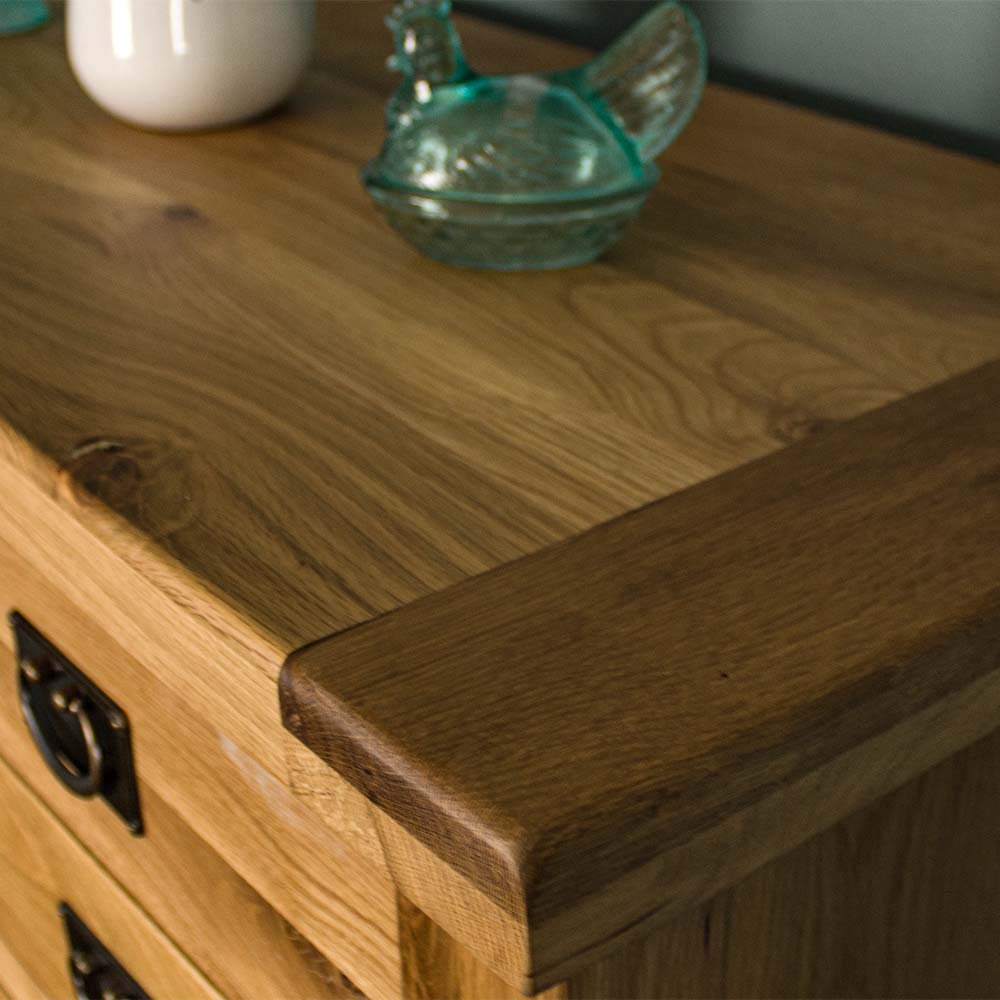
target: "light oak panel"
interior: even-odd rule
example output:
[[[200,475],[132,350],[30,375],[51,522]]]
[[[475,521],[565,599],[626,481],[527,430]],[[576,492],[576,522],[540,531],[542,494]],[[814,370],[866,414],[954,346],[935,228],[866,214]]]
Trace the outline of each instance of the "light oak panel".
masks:
[[[572,1000],[626,1000],[668,998],[845,997],[888,998],[996,997],[1000,992],[1000,868],[996,863],[996,839],[1000,816],[1000,734],[994,733],[883,799],[760,870],[726,892],[573,977],[566,987]]]
[[[500,979],[434,922],[405,899],[400,899],[400,934],[404,971],[403,1000],[521,1000],[523,993]],[[566,989],[561,985],[537,995],[537,1000],[567,1000]]]
[[[281,920],[271,913],[270,906],[373,1000],[396,1000],[400,979],[395,889],[387,877],[381,875],[224,734],[204,723],[145,667],[108,638],[97,621],[80,610],[8,544],[0,552],[0,608],[17,608],[130,715],[142,806],[148,812],[148,840],[133,840],[103,802],[75,800],[36,766],[31,772],[64,819],[93,839],[92,849],[115,857],[121,879],[154,908],[165,907],[164,922],[178,923],[178,935],[195,933],[210,900],[198,901],[169,893],[170,879],[160,885],[157,873],[167,865],[178,880],[214,877],[219,895],[252,907],[255,893],[269,904],[260,906],[259,941],[275,936],[273,975],[290,975],[289,983],[303,983],[308,948],[298,963]],[[33,751],[16,713],[11,631],[0,629],[0,684],[6,696],[0,722],[21,767],[32,768]],[[249,991],[253,970],[230,968],[225,949],[251,944],[228,938],[229,930],[221,925],[217,943],[208,934],[200,946],[216,953],[219,974]]]
[[[155,997],[183,997],[187,1000],[223,1000],[216,990],[148,917],[63,827],[0,758],[0,797],[6,807],[0,811],[0,897],[5,901],[0,910],[0,937],[44,994],[57,999],[73,997],[66,964],[68,951],[57,903],[67,901],[130,973]]]
[[[390,878],[403,898],[420,901],[420,911],[444,932],[427,940],[432,952],[453,936],[468,943],[468,957],[481,963],[484,970],[498,970],[527,993],[534,992],[533,984],[521,978],[529,938],[523,920],[502,907],[454,869],[334,771],[303,744],[289,735],[287,750],[292,791],[335,830],[338,836],[378,871]],[[406,944],[401,942],[404,966],[406,959]],[[458,958],[457,963],[465,968],[465,958]],[[410,925],[404,920],[401,927]]]
[[[30,977],[21,963],[14,955],[6,944],[0,939],[0,995],[7,1000],[47,1000],[46,996]]]

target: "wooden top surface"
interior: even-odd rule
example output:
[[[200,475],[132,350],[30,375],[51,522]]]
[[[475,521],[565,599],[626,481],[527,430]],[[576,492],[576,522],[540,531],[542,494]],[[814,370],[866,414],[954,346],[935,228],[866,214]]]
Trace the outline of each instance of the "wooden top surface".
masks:
[[[388,42],[380,3],[321,4],[320,49],[314,70],[287,111],[247,128],[194,136],[148,135],[113,122],[80,92],[65,65],[60,28],[4,41],[0,69],[0,404],[6,452],[52,493],[57,474],[66,492],[91,491],[155,545],[172,586],[205,595],[252,664],[273,677],[289,651],[540,548],[1000,354],[1000,174],[995,167],[719,88],[711,88],[693,125],[665,160],[665,177],[642,220],[603,264],[558,274],[504,275],[457,271],[415,256],[381,221],[358,183],[357,169],[381,143],[383,100],[396,81],[382,66]],[[576,50],[472,21],[463,24],[469,57],[493,66],[561,66],[581,58]]]
[[[0,40],[0,456],[8,481],[25,481],[141,576],[171,610],[170,631],[211,643],[208,678],[178,673],[194,694],[277,715],[275,687],[284,658],[299,648],[569,540],[597,526],[1000,356],[1000,171],[996,166],[714,86],[686,133],[664,158],[665,176],[640,221],[604,262],[568,272],[519,275],[462,272],[421,258],[395,237],[370,205],[357,174],[381,143],[383,105],[396,80],[384,71],[383,4],[321,3],[319,50],[314,69],[286,110],[248,127],[194,136],[147,135],[111,120],[79,91],[66,65],[59,25],[32,36]],[[462,21],[468,56],[483,69],[552,68],[584,59],[580,51],[484,23]],[[430,702],[455,698],[452,681],[421,693],[399,735],[405,741]],[[535,746],[492,758],[497,783],[530,767]],[[595,706],[594,725],[617,719],[615,687],[608,684]],[[398,722],[395,697],[373,706],[380,717]],[[546,697],[553,720],[568,706]],[[522,730],[513,722],[496,746]],[[470,864],[442,845],[458,868]]]

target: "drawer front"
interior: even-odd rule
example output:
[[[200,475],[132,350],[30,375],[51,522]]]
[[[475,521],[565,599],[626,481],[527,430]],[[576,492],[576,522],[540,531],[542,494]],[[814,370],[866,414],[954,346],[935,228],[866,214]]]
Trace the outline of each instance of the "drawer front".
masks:
[[[0,741],[6,761],[222,993],[234,997],[398,997],[400,981],[395,892],[350,853],[274,779],[238,754],[221,734],[213,732],[15,553],[9,550],[0,557],[0,607],[19,612],[127,713],[132,737],[144,832],[136,838],[109,805],[97,798],[78,798],[65,789],[43,760],[21,715],[11,630],[3,629],[0,663]]]
[[[0,1000],[46,1000],[45,995],[37,984],[32,979],[22,964],[2,939],[0,939]]]
[[[101,867],[9,766],[0,760],[0,900],[0,937],[20,970],[46,997],[70,999],[74,996],[68,969],[68,946],[59,904],[67,902],[142,987],[153,997],[220,1000],[221,994]]]

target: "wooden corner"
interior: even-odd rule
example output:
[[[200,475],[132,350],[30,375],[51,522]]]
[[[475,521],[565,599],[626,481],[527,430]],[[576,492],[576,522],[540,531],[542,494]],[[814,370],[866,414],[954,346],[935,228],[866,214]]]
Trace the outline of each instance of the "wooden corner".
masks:
[[[986,733],[1000,720],[1000,364],[990,364],[568,540],[292,654],[280,678],[285,725],[415,844],[408,895],[423,908],[420,850],[437,883],[472,888],[487,902],[472,933],[448,927],[481,955],[488,912],[514,946],[489,957],[506,981],[541,989],[654,922],[715,892]]]

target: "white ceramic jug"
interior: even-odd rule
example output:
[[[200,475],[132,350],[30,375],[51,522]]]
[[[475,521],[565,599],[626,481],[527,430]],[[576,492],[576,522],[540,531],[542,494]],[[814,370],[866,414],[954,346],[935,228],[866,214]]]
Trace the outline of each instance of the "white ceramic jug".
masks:
[[[159,130],[194,130],[226,125],[258,115],[282,101],[293,89],[309,61],[314,33],[315,0],[67,0],[67,45],[70,62],[81,85],[98,104],[114,115],[139,126]]]

